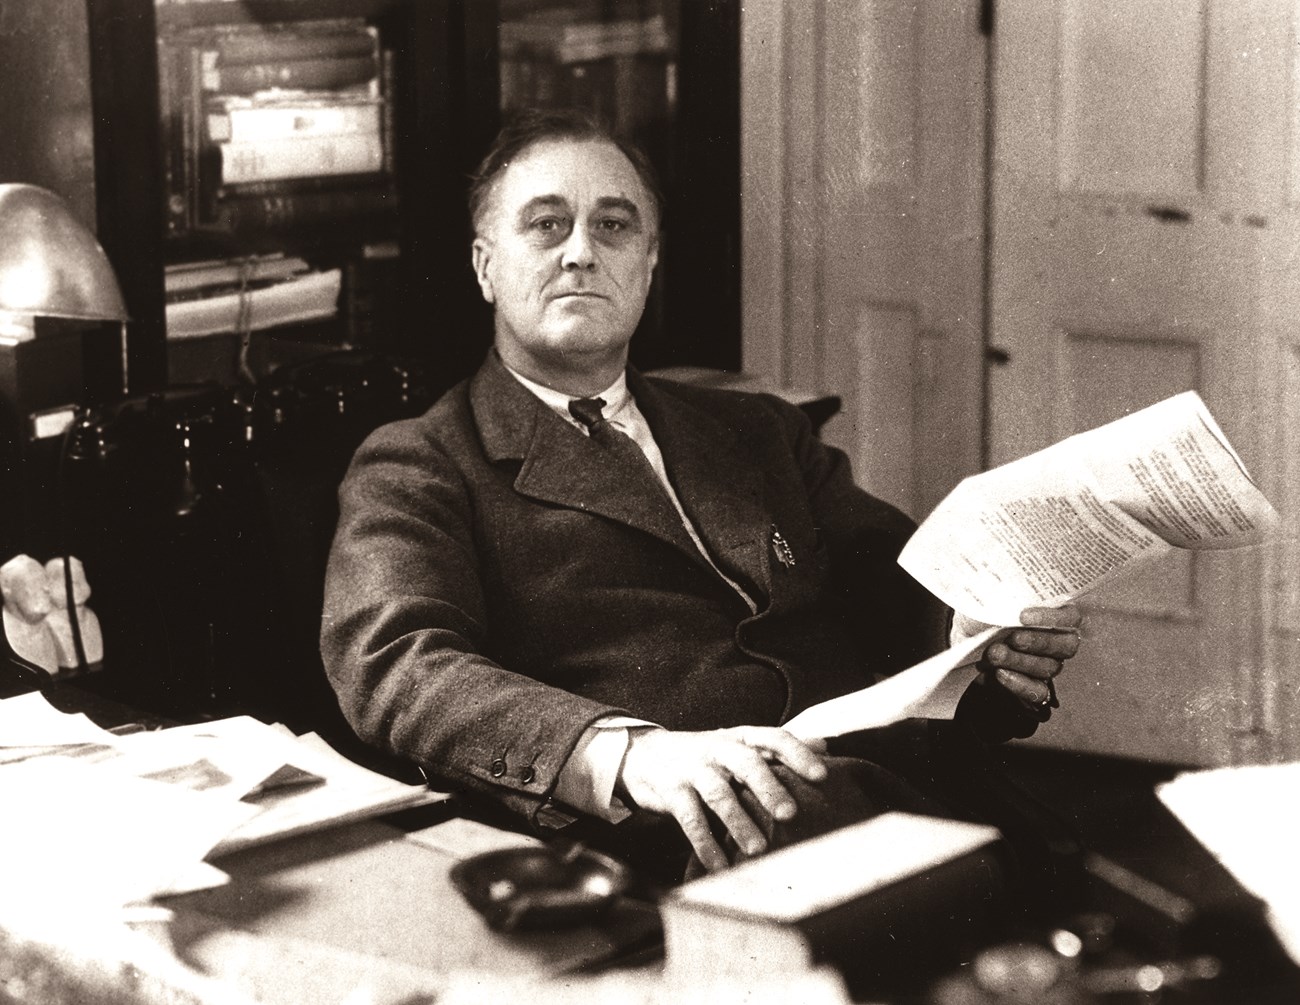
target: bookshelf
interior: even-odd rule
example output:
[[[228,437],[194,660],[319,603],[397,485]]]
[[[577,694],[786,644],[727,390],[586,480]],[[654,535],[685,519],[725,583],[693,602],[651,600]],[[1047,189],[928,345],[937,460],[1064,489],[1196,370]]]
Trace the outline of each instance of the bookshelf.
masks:
[[[466,121],[488,119],[469,94],[464,19],[456,3],[432,0],[87,0],[95,131],[98,235],[117,269],[132,316],[128,349],[134,394],[200,378],[235,383],[258,379],[276,367],[340,347],[410,355],[458,377],[480,356],[487,339],[466,330],[473,280],[460,261],[469,236],[462,194],[475,131],[458,128]]]
[[[238,383],[335,347],[355,347],[419,359],[439,387],[448,387],[476,367],[490,340],[490,313],[479,297],[468,262],[469,226],[464,200],[467,177],[506,113],[522,104],[583,104],[625,128],[647,148],[663,176],[669,205],[660,273],[632,359],[643,368],[673,365],[739,367],[739,0],[648,0],[561,4],[544,0],[87,0],[97,226],[100,239],[117,269],[130,312],[128,360],[135,395],[198,378]],[[538,16],[576,22],[578,46],[551,52],[518,41],[518,25]],[[618,40],[628,24],[649,33],[634,44]],[[552,86],[561,76],[581,78],[585,88]],[[214,288],[195,293],[206,267]],[[210,331],[231,326],[249,331],[246,337]]]

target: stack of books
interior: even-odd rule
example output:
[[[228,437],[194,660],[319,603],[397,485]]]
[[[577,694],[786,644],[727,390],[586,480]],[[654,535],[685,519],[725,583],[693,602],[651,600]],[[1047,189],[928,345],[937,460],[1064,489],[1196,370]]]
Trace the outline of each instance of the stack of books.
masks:
[[[336,224],[395,211],[387,60],[374,27],[359,19],[329,19],[276,24],[236,24],[180,30],[161,36],[160,69],[164,110],[169,233],[180,235],[200,229],[253,232],[301,225]]]
[[[620,56],[669,53],[671,41],[663,14],[640,20],[580,20],[562,9],[539,11],[525,18],[502,23],[498,32],[502,58],[512,58],[527,54],[542,55],[556,62],[568,64]]]
[[[342,278],[341,269],[315,271],[302,258],[280,254],[235,259],[202,261],[168,266],[165,273],[166,321],[168,338],[186,338],[230,332],[261,330],[277,326],[331,318],[337,314]]]
[[[571,106],[583,108],[608,122],[617,131],[634,136],[668,118],[675,99],[673,39],[662,14],[643,19],[591,20],[578,17],[570,10],[562,8],[535,12],[524,18],[503,22],[499,29],[502,108]]]

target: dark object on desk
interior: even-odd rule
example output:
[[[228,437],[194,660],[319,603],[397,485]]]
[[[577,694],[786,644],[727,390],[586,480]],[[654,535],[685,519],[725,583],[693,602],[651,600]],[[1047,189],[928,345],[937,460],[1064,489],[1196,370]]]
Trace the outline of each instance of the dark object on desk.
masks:
[[[1088,851],[1083,860],[1083,901],[1114,919],[1114,942],[1140,963],[1186,962],[1213,956],[1223,971],[1190,1001],[1263,1004],[1300,1001],[1300,968],[1288,957],[1269,926],[1264,908],[1159,801],[1154,786],[1180,772],[1178,766],[1016,745],[1004,749],[999,755],[1008,776],[1074,828]]]
[[[492,928],[499,931],[545,928],[555,929],[592,922],[601,916],[627,888],[630,880],[628,870],[616,860],[576,844],[563,851],[552,847],[504,849],[477,855],[458,863],[449,873],[452,882],[472,907],[481,914]]]
[[[67,546],[82,558],[95,586],[96,606],[109,655],[104,674],[118,700],[170,717],[183,718],[228,711],[235,705],[241,679],[268,633],[266,575],[258,573],[264,554],[261,505],[246,456],[250,413],[242,397],[216,385],[187,385],[130,398],[84,412],[70,431],[67,471],[60,490],[67,512]]]
[[[59,494],[68,512],[67,526],[49,546],[76,550],[95,582],[96,605],[111,656],[97,689],[127,704],[178,720],[247,711],[302,731],[317,731],[349,754],[364,759],[340,714],[321,669],[317,650],[325,561],[337,516],[336,489],[354,448],[374,426],[427,408],[435,389],[419,366],[372,353],[337,352],[277,371],[256,387],[234,390],[214,384],[180,385],[78,412],[67,437],[67,466]],[[43,687],[47,680],[6,659],[0,649],[0,694]]]

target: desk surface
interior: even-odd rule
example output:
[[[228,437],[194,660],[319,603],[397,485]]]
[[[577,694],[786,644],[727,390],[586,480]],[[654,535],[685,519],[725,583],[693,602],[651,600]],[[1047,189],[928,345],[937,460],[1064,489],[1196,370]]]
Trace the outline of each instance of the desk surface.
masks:
[[[341,827],[226,856],[216,863],[233,877],[230,886],[169,899],[170,921],[135,927],[135,942],[104,937],[71,924],[64,930],[32,930],[0,915],[0,1002],[81,1005],[103,1001],[221,1002],[225,1005],[367,1002],[373,1005],[416,1005],[434,1000],[452,974],[474,970],[491,979],[572,975],[615,963],[631,982],[657,972],[646,951],[658,943],[658,916],[652,905],[631,901],[601,925],[562,932],[504,935],[491,931],[449,883],[453,856],[413,840],[390,820]],[[1091,847],[1183,897],[1214,905],[1231,903],[1235,885],[1154,798],[1153,785],[1177,771],[1172,767],[1011,748],[1004,757],[1009,774],[1063,816]],[[1300,1002],[1300,986],[1293,967],[1257,996],[1166,995],[1165,1002]],[[1001,1005],[1014,999],[985,996],[965,999],[966,1005]],[[450,812],[447,807],[430,807],[421,827]],[[1070,998],[1072,1005],[1117,999]],[[922,993],[917,1002],[937,1002]]]
[[[424,845],[383,822],[368,822],[317,834],[313,840],[279,842],[221,858],[217,865],[232,876],[231,885],[174,899],[169,904],[192,932],[212,931],[211,924],[274,939],[309,943],[355,953],[364,945],[365,955],[437,974],[465,970],[528,975],[559,974],[599,964],[658,941],[659,921],[654,906],[629,902],[615,908],[602,924],[561,931],[532,931],[507,935],[492,931],[452,886],[448,874],[456,859],[442,851]],[[186,954],[197,947],[192,944],[176,948]]]
[[[434,1000],[450,975],[466,971],[511,978],[554,976],[592,968],[660,944],[659,918],[654,906],[631,901],[616,907],[601,923],[558,932],[541,931],[504,935],[491,930],[449,883],[453,856],[421,843],[387,822],[370,820],[226,855],[214,863],[232,878],[227,886],[158,900],[171,916],[124,926],[76,919],[62,925],[5,916],[0,904],[0,1004],[67,1005],[113,1002],[291,1005],[364,1002],[370,1005],[411,1005]]]

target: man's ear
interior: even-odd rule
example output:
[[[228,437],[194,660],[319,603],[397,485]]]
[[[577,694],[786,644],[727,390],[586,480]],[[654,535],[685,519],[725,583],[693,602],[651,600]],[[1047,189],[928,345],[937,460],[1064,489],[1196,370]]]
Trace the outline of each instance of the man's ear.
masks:
[[[472,244],[472,264],[482,295],[487,303],[491,304],[495,302],[493,287],[488,272],[488,267],[491,255],[491,244],[488,239],[481,237],[476,237]]]
[[[658,262],[659,254],[659,242],[657,233],[650,241],[647,251],[648,267],[646,271],[645,293],[647,296],[653,281],[653,274]]]

